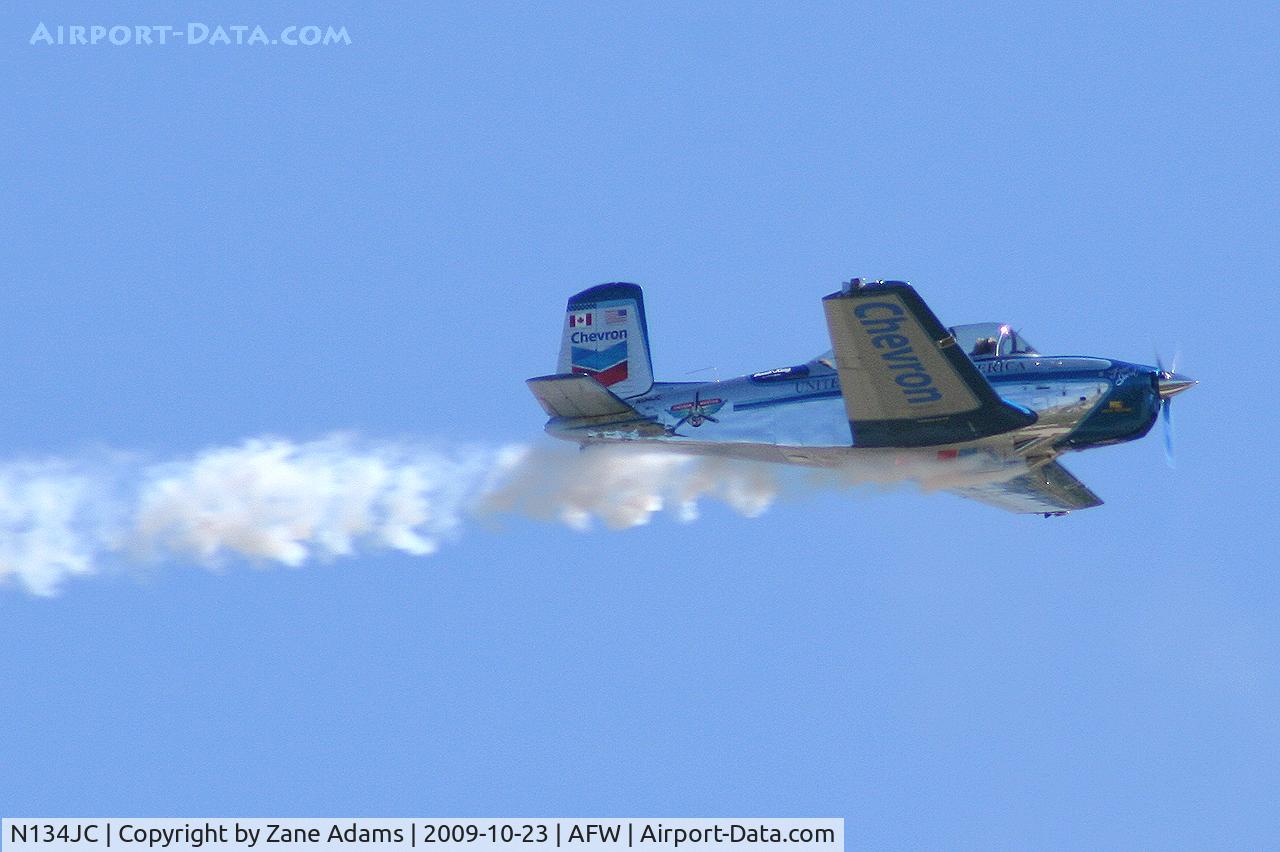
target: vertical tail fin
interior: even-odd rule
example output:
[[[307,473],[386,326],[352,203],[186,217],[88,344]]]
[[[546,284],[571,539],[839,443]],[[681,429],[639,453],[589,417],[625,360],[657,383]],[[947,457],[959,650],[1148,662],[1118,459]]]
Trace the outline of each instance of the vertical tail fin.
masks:
[[[628,283],[610,283],[596,286],[575,294],[568,301],[557,370],[559,374],[578,373],[591,376],[619,397],[628,398],[646,393],[654,383],[641,287]]]

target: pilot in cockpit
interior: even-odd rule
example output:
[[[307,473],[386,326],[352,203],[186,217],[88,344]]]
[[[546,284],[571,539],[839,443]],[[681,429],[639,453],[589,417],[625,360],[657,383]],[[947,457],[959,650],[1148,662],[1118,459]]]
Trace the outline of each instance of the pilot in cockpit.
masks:
[[[997,354],[997,340],[993,337],[985,337],[977,340],[970,354],[973,357],[982,357],[993,356]]]

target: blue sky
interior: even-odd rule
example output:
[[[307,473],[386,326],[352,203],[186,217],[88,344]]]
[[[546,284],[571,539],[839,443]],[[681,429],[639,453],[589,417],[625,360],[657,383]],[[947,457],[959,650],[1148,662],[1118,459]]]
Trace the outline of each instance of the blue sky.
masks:
[[[163,460],[265,434],[310,441],[337,430],[450,445],[538,441],[543,419],[522,380],[553,369],[565,296],[603,280],[644,284],[656,373],[666,379],[714,365],[725,376],[793,363],[828,347],[819,299],[851,275],[911,279],[945,323],[1008,319],[1043,350],[1148,361],[1157,346],[1202,384],[1177,402],[1178,469],[1165,468],[1157,437],[1064,460],[1108,504],[1061,520],[1018,517],[943,495],[818,493],[782,502],[755,520],[709,504],[699,521],[584,533],[522,519],[471,528],[429,559],[378,551],[294,570],[244,564],[111,570],[43,599],[0,587],[0,811],[5,815],[837,815],[867,844],[949,846],[1249,846],[1280,834],[1280,638],[1272,541],[1276,242],[1279,19],[1268,4],[1154,10],[1144,5],[938,7],[931,5],[409,5],[371,9],[326,5],[65,4],[6,9],[0,313],[0,435],[6,460],[91,456],[109,447]],[[38,23],[345,25],[353,44],[340,47],[46,47],[27,44]]]

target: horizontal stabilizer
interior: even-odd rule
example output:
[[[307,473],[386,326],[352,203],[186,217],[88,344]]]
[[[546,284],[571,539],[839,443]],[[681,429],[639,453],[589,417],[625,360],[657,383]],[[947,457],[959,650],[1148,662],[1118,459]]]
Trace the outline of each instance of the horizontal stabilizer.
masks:
[[[1055,460],[1009,480],[950,489],[955,494],[1015,513],[1060,513],[1100,506],[1103,502],[1086,486]]]
[[[585,432],[634,432],[640,435],[665,435],[665,428],[653,418],[646,417],[592,377],[584,374],[557,374],[528,379],[526,383],[544,410],[556,423],[558,431],[581,429]]]

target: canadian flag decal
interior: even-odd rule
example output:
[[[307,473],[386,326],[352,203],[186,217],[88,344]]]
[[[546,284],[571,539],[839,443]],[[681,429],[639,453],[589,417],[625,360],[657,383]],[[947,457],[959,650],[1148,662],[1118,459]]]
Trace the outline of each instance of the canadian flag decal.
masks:
[[[592,312],[583,312],[581,313],[571,313],[569,316],[569,327],[573,328],[581,326],[592,326]]]

